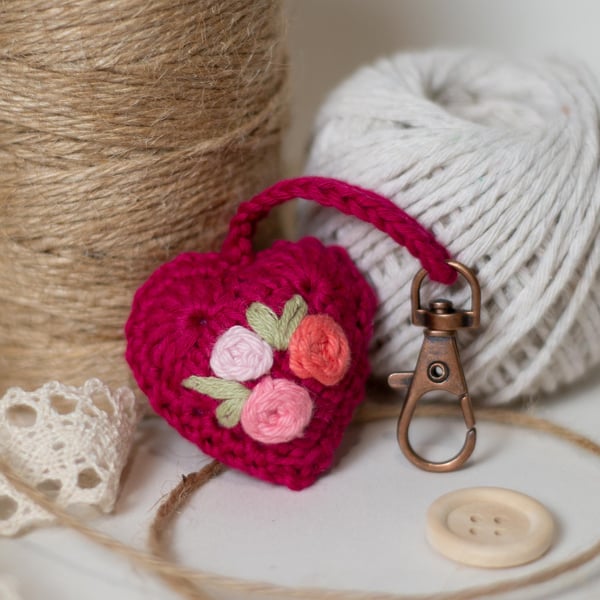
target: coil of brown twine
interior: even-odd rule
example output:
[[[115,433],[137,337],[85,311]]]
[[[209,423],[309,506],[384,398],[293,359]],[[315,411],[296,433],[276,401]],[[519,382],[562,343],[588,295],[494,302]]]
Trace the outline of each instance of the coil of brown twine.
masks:
[[[278,178],[280,131],[284,115],[286,67],[280,2],[271,0],[66,0],[23,0],[1,3],[0,20],[0,391],[11,384],[31,389],[52,378],[77,386],[92,375],[116,386],[128,381],[122,330],[135,289],[156,266],[183,250],[205,251],[216,246],[237,204]]]
[[[149,553],[127,545],[97,530],[91,528],[58,506],[39,490],[32,487],[15,473],[10,466],[0,459],[0,471],[15,488],[56,517],[61,524],[78,532],[88,539],[155,575],[184,598],[191,600],[207,600],[218,597],[224,592],[236,592],[248,597],[298,598],[304,600],[472,600],[497,597],[506,593],[538,586],[573,572],[600,557],[600,539],[573,556],[528,574],[504,579],[488,584],[476,585],[461,589],[421,594],[374,592],[312,588],[292,588],[265,582],[246,580],[201,570],[197,570],[174,563],[169,557],[167,541],[170,527],[193,493],[224,471],[226,467],[214,460],[197,472],[185,476],[160,504],[150,529]],[[515,410],[505,409],[481,408],[476,411],[477,422],[486,421],[531,430],[553,436],[585,451],[596,457],[600,457],[600,444],[559,424]],[[355,422],[366,422],[398,416],[398,407],[366,403],[356,417]],[[458,407],[441,404],[431,404],[417,408],[416,416],[429,417],[453,417],[462,419],[462,413]]]

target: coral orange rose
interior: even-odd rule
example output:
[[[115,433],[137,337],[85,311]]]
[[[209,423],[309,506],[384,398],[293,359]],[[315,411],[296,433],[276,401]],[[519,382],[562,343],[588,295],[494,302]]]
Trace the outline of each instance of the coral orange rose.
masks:
[[[290,368],[295,375],[301,378],[312,377],[324,385],[331,386],[340,382],[348,371],[350,364],[350,350],[347,338],[342,328],[334,319],[327,315],[309,315],[304,318],[291,337],[288,350],[290,355]]]

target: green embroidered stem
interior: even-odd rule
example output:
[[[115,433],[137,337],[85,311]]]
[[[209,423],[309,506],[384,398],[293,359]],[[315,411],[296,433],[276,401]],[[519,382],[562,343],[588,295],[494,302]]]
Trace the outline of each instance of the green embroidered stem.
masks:
[[[208,377],[190,376],[182,381],[182,385],[187,388],[208,395],[217,400],[234,400],[243,403],[249,396],[251,391],[240,383],[213,377]]]
[[[239,423],[241,416],[242,409],[244,405],[244,400],[233,398],[223,401],[217,408],[215,414],[220,425],[227,428],[231,428]]]
[[[257,334],[274,348],[278,350],[286,350],[289,344],[290,338],[308,311],[307,305],[303,298],[298,295],[294,295],[285,305],[281,316],[279,319],[274,311],[262,303],[256,302],[250,305],[246,312],[246,317],[250,326]]]
[[[209,396],[217,400],[222,402],[217,408],[215,414],[220,425],[227,428],[233,427],[239,423],[243,406],[245,402],[252,392],[240,383],[213,377],[190,376],[182,381],[182,385],[187,388]]]

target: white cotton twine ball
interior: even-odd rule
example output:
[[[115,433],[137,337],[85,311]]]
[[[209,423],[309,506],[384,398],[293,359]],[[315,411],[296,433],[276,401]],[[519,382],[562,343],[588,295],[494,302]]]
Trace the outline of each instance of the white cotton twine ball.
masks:
[[[600,361],[599,188],[600,85],[582,64],[558,60],[512,62],[479,52],[432,51],[389,57],[359,71],[333,92],[318,116],[306,173],[340,178],[384,194],[431,230],[458,260],[475,269],[482,287],[482,326],[475,334],[460,332],[461,355],[473,400],[491,404],[550,391],[579,377]],[[317,208],[308,213],[303,233],[316,235],[328,243],[343,245],[379,294],[380,304],[371,356],[374,375],[384,377],[393,371],[413,369],[422,339],[422,329],[410,325],[410,282],[420,267],[413,257],[372,226],[328,209]],[[467,289],[443,294],[465,308],[469,305]]]

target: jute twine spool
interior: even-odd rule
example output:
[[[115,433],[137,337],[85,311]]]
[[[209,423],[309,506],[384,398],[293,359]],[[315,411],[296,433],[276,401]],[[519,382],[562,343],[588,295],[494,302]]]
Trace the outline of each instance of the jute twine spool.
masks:
[[[591,72],[581,63],[557,60],[512,61],[480,51],[432,51],[390,56],[358,71],[332,93],[318,115],[307,173],[342,178],[384,194],[429,228],[457,259],[475,269],[482,287],[482,326],[461,351],[470,390],[476,400],[494,404],[551,391],[578,378],[600,362],[600,142],[600,84]],[[374,374],[384,379],[392,371],[412,368],[423,339],[420,329],[410,326],[410,282],[419,268],[415,260],[376,230],[340,214],[315,209],[305,231],[346,247],[358,266],[374,284],[380,299],[371,356]],[[467,291],[438,290],[465,307],[469,302]],[[470,338],[462,332],[461,343]]]
[[[135,289],[161,263],[183,250],[204,251],[216,247],[237,204],[276,179],[285,93],[285,54],[280,3],[269,0],[119,0],[56,1],[25,0],[3,3],[0,12],[0,390],[14,384],[31,389],[52,378],[76,385],[93,375],[114,386],[127,381],[122,330]]]

